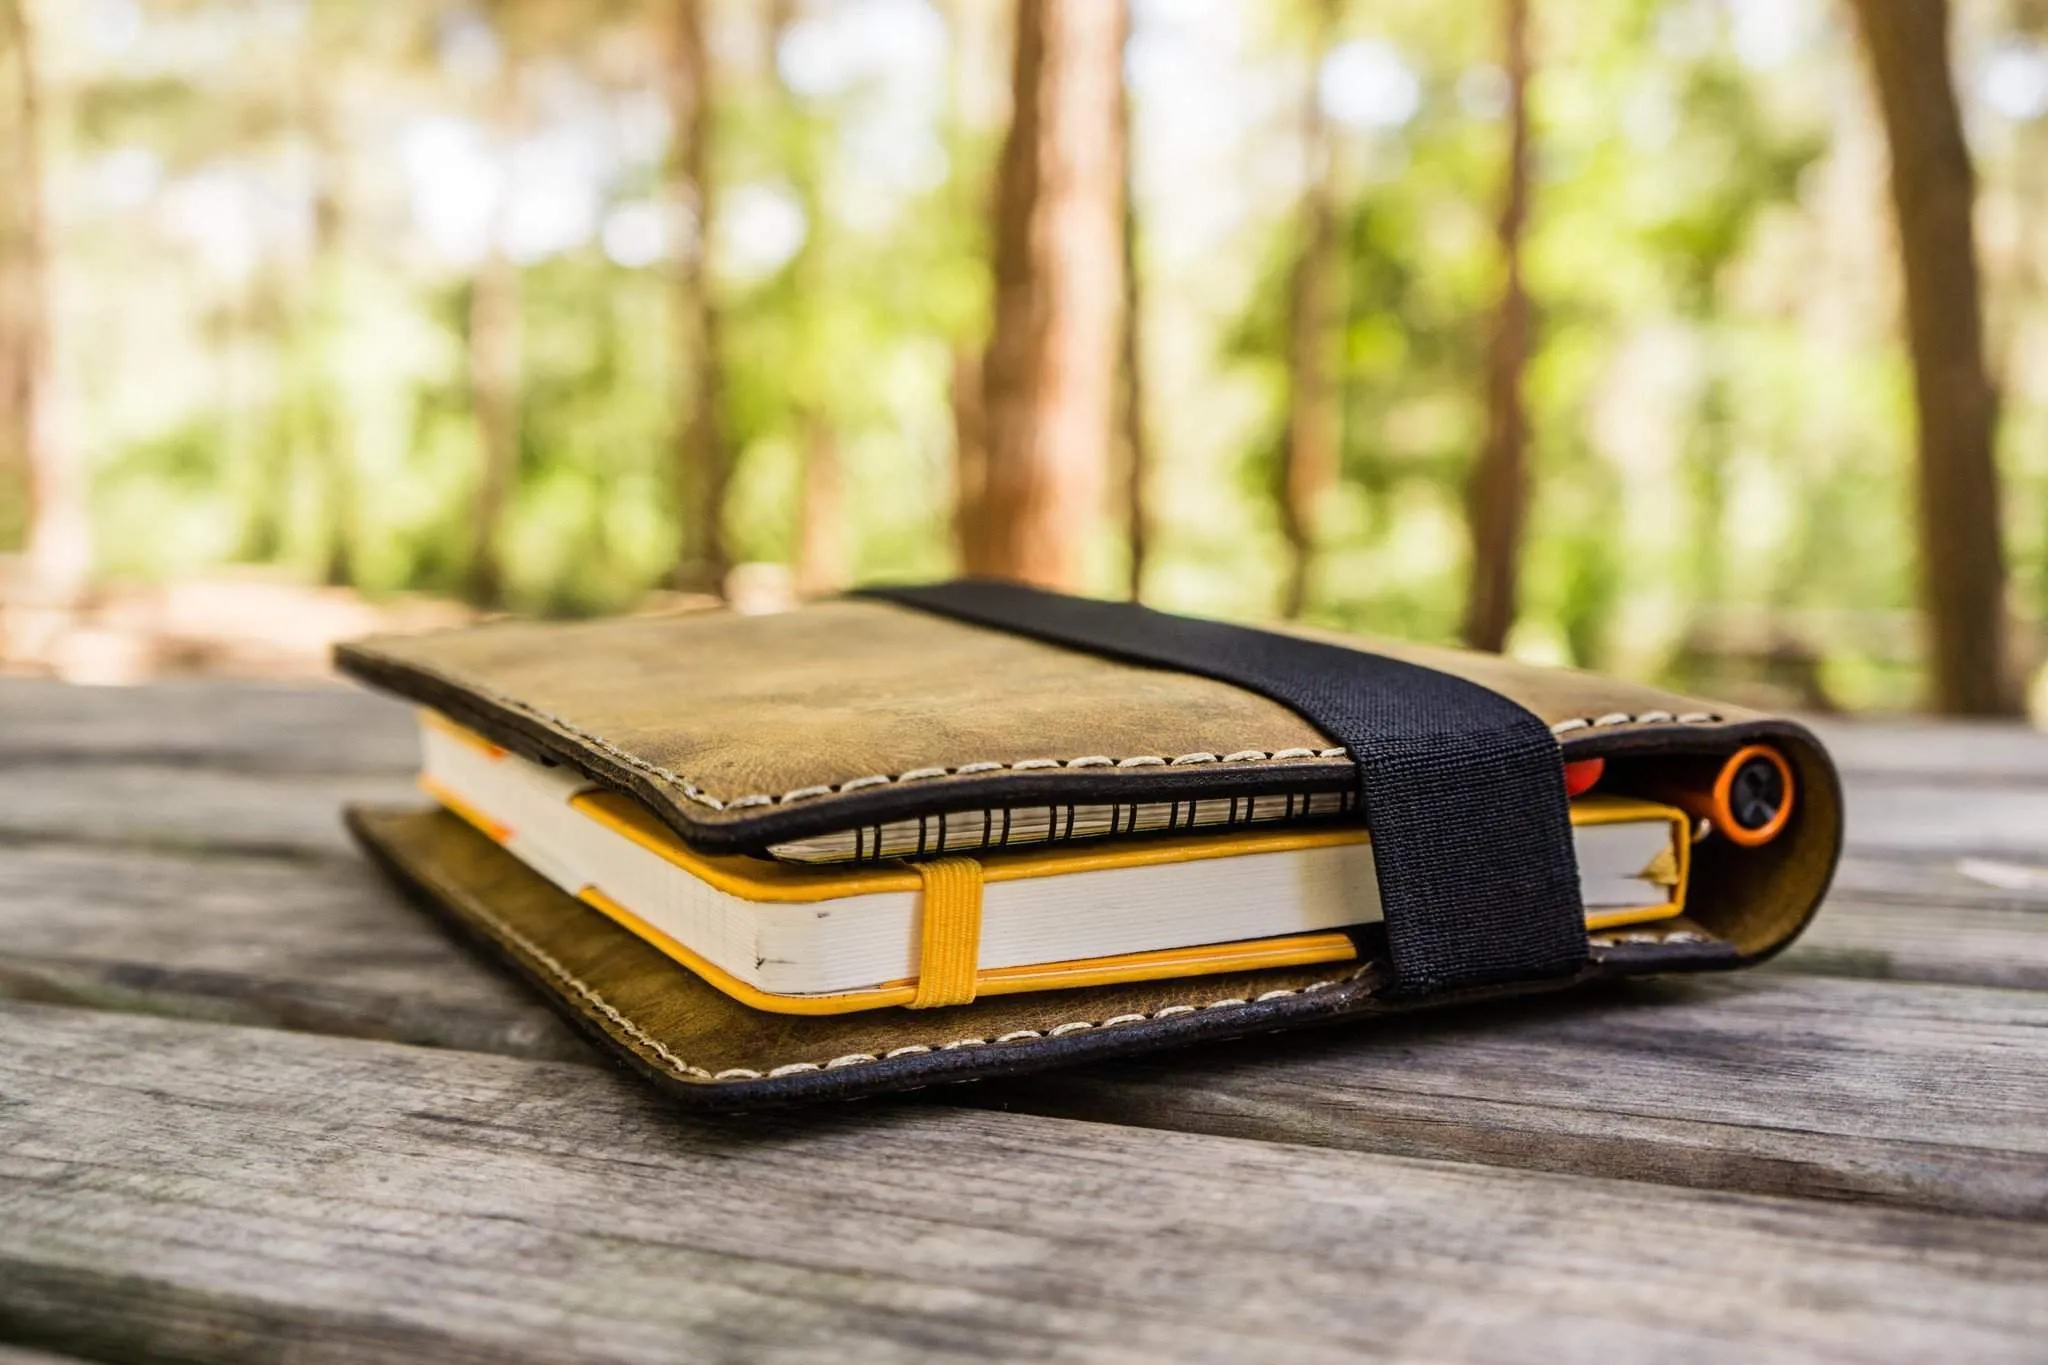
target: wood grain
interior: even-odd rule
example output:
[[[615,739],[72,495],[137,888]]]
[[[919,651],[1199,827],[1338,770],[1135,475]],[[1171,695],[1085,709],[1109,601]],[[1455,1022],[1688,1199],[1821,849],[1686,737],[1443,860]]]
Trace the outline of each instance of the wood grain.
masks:
[[[592,1069],[14,1004],[0,1010],[0,1321],[17,1340],[81,1354],[175,1360],[542,1359],[782,1359],[1341,1360],[1374,1353],[1447,1360],[1670,1358],[2035,1361],[2048,1328],[2048,1229],[2023,1224],[1739,1196],[925,1106],[868,1104],[772,1122],[686,1123],[626,1080]]]
[[[1839,864],[1831,887],[1829,904],[1882,902],[1915,905],[1938,911],[1950,907],[1973,908],[2048,908],[2048,834],[2044,834],[2042,847],[2015,858],[1989,859],[1907,855],[1849,849]]]
[[[406,802],[420,799],[408,769],[365,773],[263,773],[235,769],[114,761],[75,765],[53,759],[14,764],[0,754],[0,842],[64,840],[242,852],[330,855],[349,847],[338,814],[344,801]],[[1957,789],[1935,785],[1868,782],[1849,791],[1847,851],[1842,877],[1845,887],[1868,886],[1898,874],[1979,902],[2008,894],[1956,871],[1959,859],[1990,859],[2025,869],[2039,879],[2039,888],[2020,897],[2048,905],[2048,787],[1990,787],[1959,800]]]
[[[345,846],[335,813],[343,800],[405,800],[417,756],[412,710],[357,688],[208,683],[95,690],[8,679],[0,719],[0,839],[46,838],[260,852],[334,853]],[[2014,724],[1827,721],[1813,723],[1849,776],[1847,889],[1878,879],[1861,876],[1858,858],[1874,858],[1923,880],[1934,866],[1952,880],[1957,859],[1981,856],[2017,862],[2048,876],[2048,736]],[[1998,895],[1979,884],[1963,894]]]
[[[2048,785],[1974,786],[1871,778],[1848,788],[1846,842],[1850,848],[1919,856],[2019,858],[2048,871]]]
[[[1644,984],[1589,999],[1530,1001],[1432,1019],[1206,1049],[1200,1057],[1167,1055],[1053,1073],[988,1087],[984,1098],[1029,1111],[1292,1143],[1643,1179],[1673,1185],[1854,1200],[2048,1221],[2048,996],[2018,992],[1766,976]]]
[[[217,853],[354,857],[353,846],[340,822],[341,806],[350,801],[421,801],[410,774],[268,774],[207,767],[178,767],[123,762],[74,766],[61,762],[32,762],[0,768],[0,843],[38,841],[126,845]]]
[[[0,1344],[0,1365],[77,1365],[75,1357],[61,1356],[39,1350],[27,1349]]]
[[[443,935],[350,850],[319,858],[230,855],[219,851],[33,842],[0,847],[0,993],[21,997],[533,1056],[583,1056],[540,1007]],[[1837,900],[1769,970],[1917,981],[2041,988],[2048,985],[2048,895],[1986,890],[1986,904],[1961,899]]]
[[[1780,956],[1761,966],[1760,971],[1988,986],[2048,991],[2048,908],[2019,906],[1982,907],[1905,901],[1833,901],[1803,936]]]
[[[25,679],[0,680],[0,766],[55,762],[71,765],[108,762],[210,767],[254,772],[409,773],[419,760],[411,707],[345,683],[328,686],[210,681],[177,682],[140,687],[89,688]]]
[[[1842,717],[1803,717],[1852,784],[1873,778],[1900,777],[2002,784],[2016,783],[2048,784],[2048,734],[2011,721],[1932,720],[1918,717],[1856,718]]]
[[[940,1092],[949,1102],[1022,1105],[1065,1114],[1283,1140],[1779,1193],[1822,1193],[2035,1218],[2044,1210],[2044,1135],[2004,1132],[1991,1118],[2048,1111],[2048,998],[1773,975],[1689,982],[1245,1045],[1220,1069],[1204,1054],[1171,1055],[1153,1066],[1094,1068],[1000,1090]],[[594,1055],[534,999],[449,941],[364,867],[341,863],[311,871],[299,862],[53,847],[0,852],[0,993],[26,999],[530,1057],[590,1061]],[[1998,938],[1973,923],[1950,935],[1924,913],[1883,905],[1831,909],[1777,973],[1808,963],[1873,978],[1947,969],[1964,980],[2048,978],[2048,915],[2037,911],[1967,911],[2000,921]],[[2020,1073],[1986,1073],[1978,1053]],[[1998,1092],[1981,1112],[1976,1087]]]
[[[526,990],[447,938],[432,920],[407,905],[381,876],[354,856],[312,865],[302,860],[48,845],[0,849],[0,996],[534,1057],[589,1060],[589,1048]]]

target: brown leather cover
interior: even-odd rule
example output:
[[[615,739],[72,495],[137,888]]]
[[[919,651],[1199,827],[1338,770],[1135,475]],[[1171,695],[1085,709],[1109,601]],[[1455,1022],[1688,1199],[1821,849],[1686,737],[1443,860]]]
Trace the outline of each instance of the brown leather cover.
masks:
[[[447,713],[511,748],[569,766],[638,798],[696,847],[730,852],[869,822],[992,806],[1334,789],[1352,780],[1349,759],[1287,708],[1217,682],[1117,663],[873,601],[839,600],[768,618],[712,613],[567,624],[512,622],[429,636],[369,639],[336,651],[343,670]],[[552,886],[455,818],[436,812],[355,811],[350,825],[379,860],[428,904],[511,961],[563,1010],[647,1073],[700,1105],[731,1107],[867,1092],[1388,1010],[1378,962],[994,998],[957,1008],[819,1017],[768,1015],[738,1004]],[[1443,649],[1315,634],[1466,676],[1518,701],[1548,722],[1569,759],[1605,754],[1620,777],[1767,738],[1793,762],[1799,799],[1787,832],[1758,850],[1711,840],[1697,847],[1687,921],[1596,936],[1586,977],[1744,965],[1783,947],[1817,907],[1833,870],[1841,835],[1840,793],[1832,764],[1808,731],[1788,721],[1587,675]]]

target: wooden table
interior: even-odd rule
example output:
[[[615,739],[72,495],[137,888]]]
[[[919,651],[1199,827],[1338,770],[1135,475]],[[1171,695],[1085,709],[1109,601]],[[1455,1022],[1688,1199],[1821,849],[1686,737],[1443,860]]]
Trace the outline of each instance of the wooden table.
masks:
[[[1802,943],[1767,969],[1732,977],[1656,982],[1442,1018],[1367,1026],[752,1120],[692,1121],[603,1064],[542,1007],[452,944],[369,871],[338,825],[342,800],[410,795],[411,721],[402,709],[350,691],[208,684],[125,691],[0,683],[0,1360],[80,1359],[961,1359],[1313,1361],[1381,1357],[1469,1360],[2048,1360],[2048,735],[1924,724],[1825,726],[1850,781],[1852,843],[1831,904]]]

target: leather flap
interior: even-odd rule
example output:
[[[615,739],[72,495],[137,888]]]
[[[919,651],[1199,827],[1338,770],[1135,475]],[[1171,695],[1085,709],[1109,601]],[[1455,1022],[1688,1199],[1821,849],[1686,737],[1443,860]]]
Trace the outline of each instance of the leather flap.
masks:
[[[374,638],[338,647],[336,665],[364,681],[443,711],[512,749],[571,766],[640,800],[696,847],[738,852],[872,822],[949,811],[1072,801],[1101,802],[1349,789],[1356,773],[1345,751],[1289,708],[1229,685],[1174,671],[1133,666],[875,601],[839,599],[779,615],[749,617],[721,611],[572,623],[508,622],[425,636]],[[1759,717],[1640,686],[1453,650],[1303,631],[1298,633],[1463,675],[1533,710],[1572,751],[1602,752],[1641,737],[1706,743]]]
[[[888,1009],[832,1016],[782,1015],[749,1009],[539,876],[445,810],[356,807],[347,824],[370,855],[425,908],[510,966],[608,1053],[694,1108],[726,1111],[862,1095],[1027,1071],[1091,1059],[1424,1007],[1378,996],[1387,979],[1383,959],[1001,997],[945,1009]],[[1557,988],[1594,977],[1731,966],[1732,949],[1681,923],[1618,936],[1596,936],[1593,963],[1577,978],[1447,994],[1429,999],[1429,1007]]]
[[[932,1010],[888,1009],[829,1016],[784,1015],[753,1010],[707,984],[670,958],[553,886],[462,821],[442,810],[351,808],[348,826],[374,858],[424,906],[511,965],[554,1006],[615,1056],[695,1107],[728,1109],[859,1095],[1050,1066],[1086,1058],[1244,1033],[1369,1009],[1378,968],[1353,962],[983,999],[972,1004]]]
[[[510,622],[423,636],[374,638],[338,648],[337,664],[359,678],[442,711],[512,749],[573,768],[637,799],[696,848],[733,853],[879,821],[1006,805],[1112,803],[1352,788],[1357,776],[1348,756],[1291,709],[1244,690],[1185,673],[1134,666],[872,600],[840,599],[765,618],[715,612],[570,623]],[[1300,629],[1303,636],[1370,650],[1466,677],[1517,701],[1547,723],[1567,755],[1652,763],[1766,739],[1782,747],[1795,771],[1801,799],[1787,832],[1761,850],[1703,845],[1696,859],[1691,914],[1748,962],[1789,943],[1821,902],[1841,841],[1840,785],[1826,753],[1803,726],[1571,670],[1539,668],[1488,655]]]

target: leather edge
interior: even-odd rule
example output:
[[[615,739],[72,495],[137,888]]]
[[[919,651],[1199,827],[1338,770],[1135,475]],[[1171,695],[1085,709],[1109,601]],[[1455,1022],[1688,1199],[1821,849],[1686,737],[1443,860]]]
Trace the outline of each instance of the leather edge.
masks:
[[[378,653],[368,642],[344,642],[333,649],[335,668],[361,683],[436,709],[524,757],[568,766],[642,803],[692,847],[711,854],[756,853],[769,844],[832,833],[855,826],[1007,806],[1200,799],[1342,791],[1356,783],[1356,768],[1347,760],[1188,767],[1090,768],[936,777],[911,784],[880,785],[849,793],[833,793],[794,805],[714,812],[690,800],[667,783],[609,756],[604,750],[533,717],[491,701],[434,672]],[[1556,736],[1566,757],[1588,757],[1610,753],[1708,751],[1786,726],[1819,747],[1800,726],[1765,720],[1600,719]]]
[[[1383,966],[1368,966],[1351,979],[1326,987],[1065,1035],[992,1041],[982,1047],[943,1049],[840,1068],[820,1066],[762,1078],[706,1079],[681,1075],[590,1005],[563,988],[533,954],[490,928],[488,916],[468,906],[469,894],[403,854],[378,828],[384,822],[418,817],[418,808],[351,805],[344,809],[344,824],[372,861],[404,894],[458,937],[510,969],[598,1048],[605,1059],[645,1079],[683,1107],[700,1112],[735,1112],[858,1098],[943,1084],[1009,1076],[1094,1060],[1448,1005],[1556,991],[1605,977],[1706,966],[1696,955],[1636,951],[1602,957],[1574,976],[1477,988],[1412,1000],[1391,1000],[1380,994],[1386,983]]]
[[[1707,727],[1685,727],[1692,733],[1640,730],[1571,734],[1561,739],[1566,758],[1653,756],[1703,751],[1729,751],[1745,742],[1774,741],[1788,749],[1807,794],[1801,804],[1808,813],[1783,838],[1816,846],[1810,860],[1823,871],[1809,882],[1795,903],[1788,903],[1770,940],[1751,952],[1738,949],[1716,961],[1699,960],[1696,954],[1674,954],[1669,966],[1640,966],[1627,971],[1674,971],[1746,968],[1770,959],[1795,941],[1821,909],[1839,864],[1845,834],[1844,801],[1839,772],[1823,744],[1806,726],[1787,718],[1766,716]],[[1705,745],[1697,743],[1703,730],[1716,742]]]

